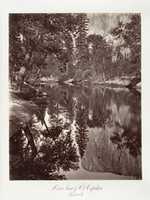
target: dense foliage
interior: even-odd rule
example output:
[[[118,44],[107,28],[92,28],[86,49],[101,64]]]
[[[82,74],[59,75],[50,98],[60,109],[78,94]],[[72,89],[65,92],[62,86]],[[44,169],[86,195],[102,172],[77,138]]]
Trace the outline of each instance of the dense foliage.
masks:
[[[68,66],[73,66],[77,61],[77,57],[81,56],[80,52],[83,47],[82,42],[84,42],[83,38],[86,36],[86,20],[86,16],[83,14],[26,14],[17,14],[13,15],[10,15],[10,64],[10,76],[12,76],[12,72],[19,71],[22,65],[25,66],[29,79],[34,73],[33,79],[37,76],[37,72],[40,68],[40,76],[59,75],[59,79],[65,72],[68,72]],[[73,70],[69,70],[70,72]]]
[[[9,47],[10,59],[10,76],[12,83],[16,83],[18,74],[20,73],[22,67],[25,67],[24,78],[33,84],[43,77],[53,77],[53,79],[63,81],[71,79],[78,82],[86,80],[91,81],[105,81],[124,76],[140,76],[141,58],[141,44],[140,15],[136,14],[130,16],[130,20],[127,23],[120,21],[117,27],[113,29],[110,33],[98,35],[94,34],[88,34],[88,26],[89,20],[86,14],[10,14],[9,22],[10,26],[9,37],[10,43]],[[107,40],[107,36],[111,38],[111,40]]]
[[[141,60],[141,22],[140,15],[132,15],[129,23],[123,24],[121,21],[119,24],[116,28],[112,30],[112,33],[116,38],[121,40],[122,41],[123,41],[118,47],[116,50],[120,57],[118,64],[119,70],[120,71],[125,74],[130,75],[130,74],[133,75],[140,76]],[[125,51],[122,53],[123,48]],[[125,61],[124,59],[125,57]]]

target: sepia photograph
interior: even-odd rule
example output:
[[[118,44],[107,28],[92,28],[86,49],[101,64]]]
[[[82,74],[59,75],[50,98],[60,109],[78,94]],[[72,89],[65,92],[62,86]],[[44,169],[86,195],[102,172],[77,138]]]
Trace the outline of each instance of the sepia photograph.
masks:
[[[9,13],[9,180],[142,180],[142,175],[141,118],[141,13]]]

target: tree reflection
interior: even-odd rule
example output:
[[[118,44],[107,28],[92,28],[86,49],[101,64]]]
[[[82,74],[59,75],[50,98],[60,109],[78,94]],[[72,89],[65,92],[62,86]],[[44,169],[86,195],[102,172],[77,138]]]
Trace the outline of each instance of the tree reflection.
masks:
[[[12,166],[11,164],[11,173],[12,179],[64,179],[65,177],[61,171],[68,171],[73,168],[74,170],[78,169],[78,161],[79,159],[76,152],[76,149],[73,143],[73,139],[71,137],[71,130],[68,130],[63,127],[59,126],[53,126],[49,129],[48,133],[46,129],[42,131],[43,130],[33,129],[30,125],[29,130],[33,138],[32,144],[27,136],[27,131],[26,129],[27,125],[24,125],[24,127],[21,127],[18,132],[20,136],[12,139],[10,145],[11,146],[17,145],[18,149],[16,149],[19,153],[20,156],[16,164],[14,161]],[[10,148],[11,154],[14,153]]]
[[[130,154],[134,157],[138,157],[136,156],[140,155],[141,151],[141,140],[140,127],[137,129],[138,128],[121,127],[122,131],[123,132],[119,134],[118,132],[113,132],[113,134],[110,138],[110,139],[112,142],[112,143],[116,144],[118,149],[120,150],[124,148],[128,149]]]
[[[91,99],[92,109],[91,107],[92,111],[92,115],[89,120],[88,118],[88,123],[89,127],[102,127],[104,126],[106,122],[108,117],[109,117],[109,109],[108,111],[107,106],[109,98],[105,93],[104,95],[104,91],[100,91],[102,90],[96,88],[93,93],[93,97]]]
[[[133,114],[132,115],[127,113],[124,116],[127,118],[123,120],[123,114],[123,112],[121,116],[122,118],[122,123],[120,118],[120,121],[118,117],[118,120],[121,122],[115,121],[114,128],[115,126],[115,130],[111,136],[110,139],[112,142],[112,143],[116,144],[118,149],[120,150],[124,149],[124,148],[129,150],[129,154],[133,156],[133,157],[137,157],[141,152],[141,124],[137,116]]]
[[[103,127],[103,128],[107,127],[112,128],[115,130],[110,137],[110,141],[111,140],[113,144],[117,145],[117,149],[121,152],[124,149],[128,149],[130,154],[134,157],[140,155],[141,143],[141,132],[140,109],[140,97],[141,96],[130,93],[127,91],[123,91],[115,92],[111,90],[105,90],[99,89],[95,88],[97,89],[93,89],[93,94],[90,100],[91,102],[91,115],[87,122],[89,127]]]
[[[10,140],[10,171],[11,179],[55,179],[65,179],[65,171],[76,170],[79,168],[80,157],[83,161],[83,156],[88,157],[87,150],[87,144],[90,137],[95,137],[90,135],[90,128],[98,128],[102,129],[106,137],[109,140],[108,145],[114,149],[117,161],[113,156],[114,163],[115,162],[121,163],[117,166],[122,166],[122,156],[126,153],[134,158],[141,154],[141,123],[140,114],[139,97],[124,91],[115,91],[97,88],[91,88],[82,89],[62,87],[58,87],[47,90],[48,97],[44,98],[34,99],[33,100],[37,107],[28,123],[22,123],[16,126],[17,128]],[[108,146],[103,144],[108,156],[111,155]],[[104,155],[104,163],[108,161]],[[94,133],[97,130],[93,129]]]
[[[76,133],[76,140],[79,147],[79,150],[81,157],[82,158],[86,149],[87,143],[88,141],[88,137],[87,133],[88,135],[87,124],[87,108],[83,106],[83,105],[79,103],[77,107],[76,123],[77,132]]]

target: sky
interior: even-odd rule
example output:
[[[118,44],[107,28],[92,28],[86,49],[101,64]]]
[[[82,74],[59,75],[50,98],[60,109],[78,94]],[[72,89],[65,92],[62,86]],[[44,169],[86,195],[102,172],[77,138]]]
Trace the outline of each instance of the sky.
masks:
[[[103,14],[92,13],[88,14],[87,15],[89,19],[89,34],[94,34],[92,33],[99,34],[108,33],[112,30],[111,29],[115,28],[118,24],[118,23],[120,20],[124,22],[128,22],[130,19],[131,14],[119,14],[121,13],[117,14],[112,13],[106,14],[107,13]]]

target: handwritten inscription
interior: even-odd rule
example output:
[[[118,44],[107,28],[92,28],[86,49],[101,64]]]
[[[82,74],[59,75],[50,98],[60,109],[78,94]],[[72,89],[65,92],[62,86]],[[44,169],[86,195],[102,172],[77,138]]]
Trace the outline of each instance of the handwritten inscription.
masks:
[[[53,191],[62,192],[66,192],[70,195],[68,196],[82,196],[86,193],[90,192],[90,193],[92,192],[96,192],[101,191],[104,189],[101,186],[97,185],[89,185],[91,184],[85,185],[75,185],[73,186],[68,184],[66,185],[61,185],[57,184],[53,186],[52,186],[51,190]]]

